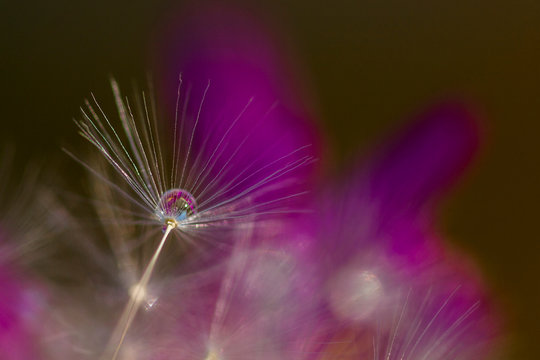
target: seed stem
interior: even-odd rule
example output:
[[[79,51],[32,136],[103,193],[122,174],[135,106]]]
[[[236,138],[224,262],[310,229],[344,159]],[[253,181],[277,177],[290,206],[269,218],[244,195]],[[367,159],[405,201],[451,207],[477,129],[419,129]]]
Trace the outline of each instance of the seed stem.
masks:
[[[167,223],[167,227],[159,244],[155,251],[142,276],[138,283],[133,288],[129,301],[128,301],[111,337],[103,356],[100,358],[103,360],[107,359],[107,354],[113,353],[110,359],[115,360],[117,359],[122,345],[125,339],[127,333],[145,297],[146,289],[160,254],[171,231],[176,227],[176,223]]]

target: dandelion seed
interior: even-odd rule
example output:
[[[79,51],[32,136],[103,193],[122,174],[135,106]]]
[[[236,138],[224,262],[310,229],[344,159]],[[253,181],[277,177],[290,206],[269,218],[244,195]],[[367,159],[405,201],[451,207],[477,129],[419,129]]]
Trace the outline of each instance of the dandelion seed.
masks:
[[[145,94],[136,102],[138,111],[134,113],[128,99],[124,100],[116,82],[112,79],[112,86],[122,131],[117,129],[93,96],[92,103],[86,101],[86,110],[82,109],[83,119],[76,122],[82,135],[95,146],[129,186],[132,192],[126,191],[112,180],[80,161],[84,165],[142,211],[130,221],[138,223],[156,223],[162,225],[164,234],[141,277],[112,337],[117,344],[112,352],[115,359],[124,337],[139,308],[140,292],[144,293],[160,255],[170,234],[174,232],[180,235],[180,240],[200,248],[214,241],[227,239],[225,233],[211,230],[217,226],[226,231],[239,222],[251,222],[270,215],[278,215],[287,210],[285,205],[305,192],[287,193],[287,188],[298,183],[294,173],[298,169],[314,161],[306,151],[307,147],[297,148],[285,154],[278,152],[276,157],[270,157],[266,154],[252,154],[252,161],[244,165],[242,171],[231,176],[230,165],[239,157],[244,161],[250,157],[239,156],[251,134],[246,134],[242,142],[236,144],[229,138],[237,122],[245,115],[253,101],[248,101],[227,126],[220,137],[212,136],[214,148],[209,144],[206,135],[197,133],[203,125],[200,121],[210,84],[203,90],[198,106],[190,107],[188,91],[182,91],[181,79],[177,99],[177,118],[181,99],[185,96],[181,119],[175,119],[174,129],[165,136],[159,134],[155,104],[146,100]],[[171,137],[173,146],[171,156],[166,145]],[[264,121],[264,115],[258,121]]]

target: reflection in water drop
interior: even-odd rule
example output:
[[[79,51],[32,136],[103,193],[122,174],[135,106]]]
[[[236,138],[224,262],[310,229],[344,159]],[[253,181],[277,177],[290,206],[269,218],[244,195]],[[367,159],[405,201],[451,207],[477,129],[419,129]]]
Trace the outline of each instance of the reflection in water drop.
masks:
[[[159,220],[164,224],[174,223],[177,224],[187,219],[191,216],[197,213],[197,207],[195,199],[189,192],[181,189],[172,189],[165,192],[161,197],[159,204],[155,211],[155,213]]]

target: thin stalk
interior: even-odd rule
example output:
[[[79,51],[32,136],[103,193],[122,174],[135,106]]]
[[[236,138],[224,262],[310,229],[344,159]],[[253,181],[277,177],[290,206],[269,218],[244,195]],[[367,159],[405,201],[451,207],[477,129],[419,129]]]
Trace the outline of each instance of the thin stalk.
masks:
[[[113,333],[102,358],[102,360],[106,360],[107,354],[113,353],[110,359],[112,360],[116,360],[127,333],[140,307],[141,303],[145,298],[140,295],[144,295],[148,284],[160,254],[170,233],[176,226],[176,224],[168,224],[166,229],[160,242],[145,270],[139,282],[135,285],[134,290],[131,294],[130,299],[126,305]]]

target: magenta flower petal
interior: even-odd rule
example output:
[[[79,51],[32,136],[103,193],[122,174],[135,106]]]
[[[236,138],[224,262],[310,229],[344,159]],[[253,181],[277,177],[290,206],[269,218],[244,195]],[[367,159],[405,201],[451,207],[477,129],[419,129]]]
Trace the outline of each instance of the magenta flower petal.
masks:
[[[159,70],[159,97],[164,100],[168,109],[175,110],[179,73],[182,77],[181,102],[188,102],[185,111],[180,104],[179,110],[185,133],[194,135],[191,152],[200,155],[200,161],[193,160],[190,164],[207,179],[217,179],[209,187],[209,191],[218,192],[234,183],[225,197],[235,196],[245,190],[262,183],[266,184],[264,192],[288,186],[287,190],[269,195],[258,193],[251,199],[257,203],[271,201],[301,192],[306,189],[304,185],[313,173],[313,159],[319,156],[319,140],[309,112],[299,99],[298,93],[290,63],[286,62],[274,46],[270,36],[246,13],[216,4],[205,6],[198,4],[197,9],[185,9],[165,24],[153,59]]]
[[[22,360],[38,358],[38,334],[40,334],[47,329],[38,329],[38,317],[41,311],[42,303],[43,299],[37,290],[32,288],[29,281],[16,271],[13,267],[6,264],[0,264],[0,287],[1,291],[0,302],[0,350],[1,358],[7,360]]]
[[[456,180],[470,160],[478,145],[478,133],[472,113],[465,107],[456,103],[447,103],[426,112],[412,125],[405,128],[400,135],[384,146],[381,152],[346,180],[338,182],[320,192],[313,205],[317,211],[305,227],[319,238],[318,245],[331,270],[337,264],[344,264],[364,253],[374,252],[390,259],[392,263],[413,271],[420,271],[444,258],[441,242],[433,226],[434,208],[425,206],[432,200],[436,199]]]
[[[439,242],[433,224],[435,209],[433,205],[456,180],[470,161],[478,146],[479,136],[476,119],[471,111],[466,107],[457,103],[447,103],[433,108],[425,112],[411,125],[406,127],[399,135],[389,142],[362,168],[347,180],[326,191],[324,198],[316,201],[327,213],[320,216],[324,220],[322,224],[327,234],[338,231],[346,236],[327,245],[335,248],[338,263],[343,260],[337,255],[350,256],[358,246],[370,247],[376,244],[382,248],[398,262],[403,261],[411,266],[435,262],[440,256]]]
[[[369,171],[370,195],[377,200],[385,217],[391,218],[397,214],[419,211],[417,209],[431,199],[437,198],[445,190],[459,177],[472,158],[478,147],[479,139],[478,128],[475,115],[471,109],[459,103],[445,103],[429,110],[420,115],[413,126],[407,127],[404,132],[385,148],[376,159]]]
[[[427,265],[438,261],[441,257],[441,244],[431,227],[431,223],[417,213],[408,214],[400,217],[395,216],[391,222],[380,209],[387,204],[381,204],[379,199],[373,199],[369,191],[365,173],[361,172],[344,181],[337,182],[319,192],[313,203],[315,214],[307,216],[299,227],[317,239],[312,249],[325,260],[323,264],[330,271],[335,268],[355,259],[359,256],[368,257],[372,255],[376,258],[382,255],[391,259],[393,263],[413,271],[422,271]]]

